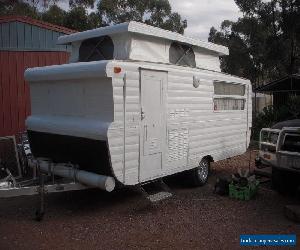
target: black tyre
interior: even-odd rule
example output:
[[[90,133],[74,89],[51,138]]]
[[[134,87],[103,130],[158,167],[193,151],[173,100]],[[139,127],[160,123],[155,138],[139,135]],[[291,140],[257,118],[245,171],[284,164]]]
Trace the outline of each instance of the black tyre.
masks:
[[[202,159],[197,167],[189,172],[190,176],[190,180],[192,185],[195,186],[203,186],[207,182],[210,170],[210,161],[207,159]]]
[[[273,167],[272,168],[272,176],[271,180],[272,188],[273,189],[279,192],[284,192],[285,188],[286,190],[285,185],[286,184],[285,181],[286,177],[285,176],[285,171],[283,171],[277,168]]]

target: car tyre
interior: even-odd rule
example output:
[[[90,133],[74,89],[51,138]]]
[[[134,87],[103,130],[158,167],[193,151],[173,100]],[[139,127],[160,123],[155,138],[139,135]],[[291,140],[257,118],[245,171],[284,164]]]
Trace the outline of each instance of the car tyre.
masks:
[[[284,192],[285,188],[285,172],[277,168],[273,167],[272,168],[272,176],[271,181],[272,189],[273,189],[281,193]]]
[[[201,186],[205,185],[208,179],[209,174],[210,170],[210,162],[209,160],[204,158],[204,159],[201,160],[198,166],[190,171],[190,176],[191,184],[194,186]]]

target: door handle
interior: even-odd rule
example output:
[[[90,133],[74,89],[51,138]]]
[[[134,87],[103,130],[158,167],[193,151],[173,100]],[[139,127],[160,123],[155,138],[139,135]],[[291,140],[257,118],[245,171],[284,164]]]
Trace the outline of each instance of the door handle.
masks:
[[[141,107],[141,119],[142,121],[145,117],[145,113]]]

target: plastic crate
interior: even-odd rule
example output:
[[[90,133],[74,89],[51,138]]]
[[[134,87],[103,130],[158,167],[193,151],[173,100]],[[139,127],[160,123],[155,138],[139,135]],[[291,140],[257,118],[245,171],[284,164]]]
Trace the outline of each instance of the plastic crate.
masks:
[[[232,198],[240,200],[250,200],[257,192],[259,185],[259,181],[255,181],[257,182],[247,185],[249,186],[244,187],[240,187],[232,183],[229,184],[229,196]]]

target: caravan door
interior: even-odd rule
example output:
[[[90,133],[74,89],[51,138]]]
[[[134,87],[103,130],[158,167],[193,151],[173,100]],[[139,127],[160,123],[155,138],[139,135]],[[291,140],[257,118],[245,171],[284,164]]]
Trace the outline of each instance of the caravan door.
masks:
[[[140,72],[141,76],[141,113],[140,146],[140,166],[139,177],[140,181],[145,181],[159,176],[162,172],[166,142],[166,124],[165,111],[167,78],[167,72],[147,70],[142,69]]]

